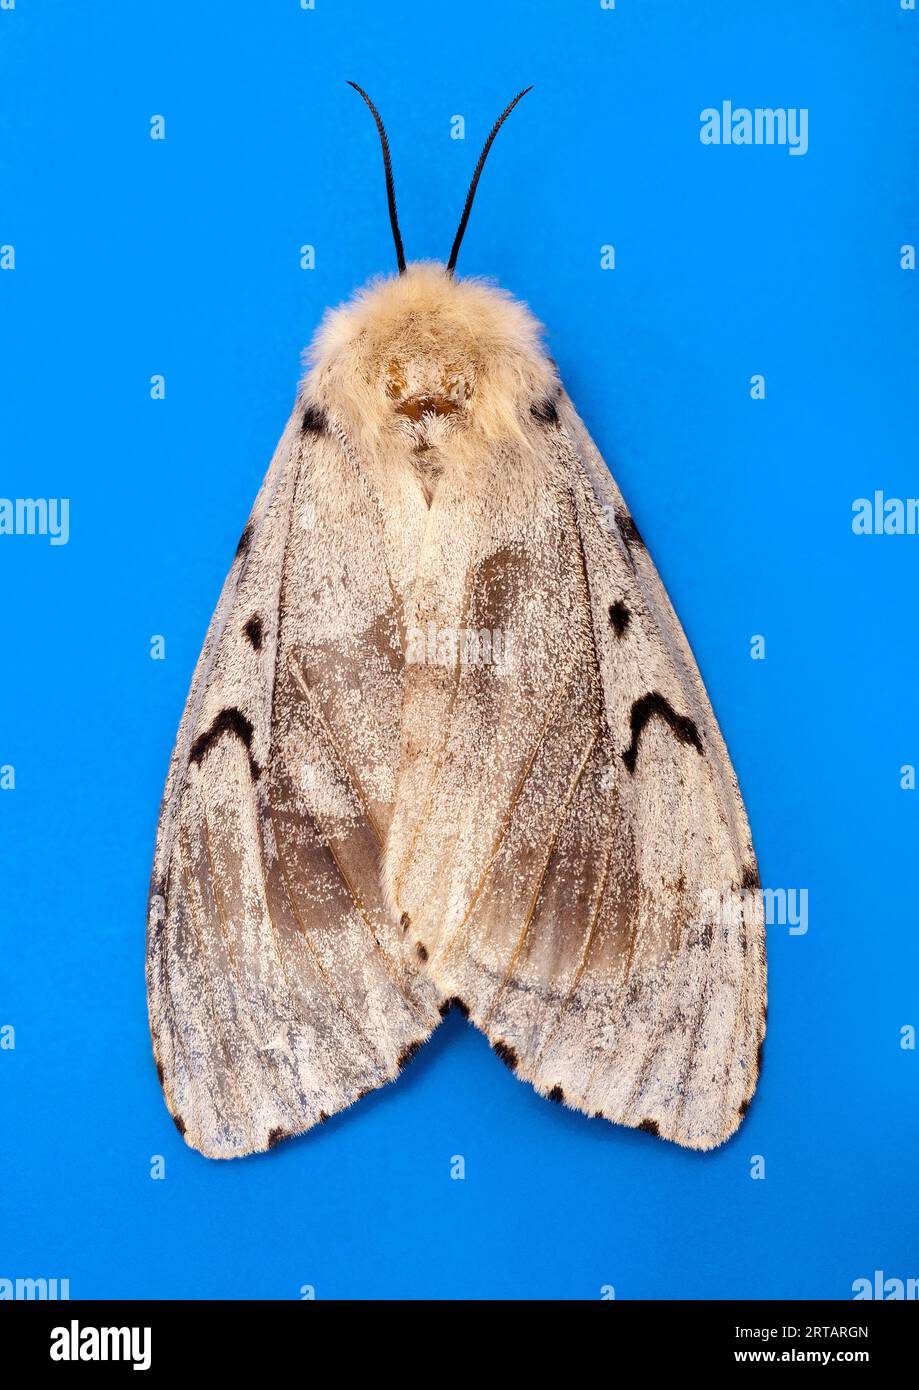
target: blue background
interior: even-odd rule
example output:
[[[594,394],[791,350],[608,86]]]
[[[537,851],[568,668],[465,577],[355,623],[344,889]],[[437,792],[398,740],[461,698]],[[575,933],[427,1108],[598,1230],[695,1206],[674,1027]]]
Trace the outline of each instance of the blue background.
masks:
[[[16,1026],[16,1050],[0,1052],[0,1277],[69,1277],[72,1297],[297,1297],[306,1283],[321,1297],[598,1297],[604,1284],[633,1297],[849,1297],[856,1277],[917,1275],[917,1054],[899,1048],[901,1026],[919,1023],[915,870],[918,793],[900,789],[900,765],[917,762],[916,537],[853,536],[854,498],[916,495],[918,275],[899,269],[900,244],[919,241],[916,99],[919,17],[890,0],[645,0],[434,4],[288,1],[18,3],[0,16],[0,242],[16,244],[16,271],[0,274],[0,492],[71,499],[71,543],[0,536],[3,621],[0,762],[16,765],[16,790],[0,792],[0,1023]],[[464,1020],[452,1015],[398,1082],[312,1134],[255,1159],[215,1164],[185,1149],[163,1106],[149,1051],[143,975],[144,901],[162,782],[194,661],[233,549],[295,393],[299,354],[326,307],[393,263],[376,131],[346,77],[366,85],[388,122],[408,258],[446,257],[478,150],[498,112],[522,85],[537,84],[500,135],[483,179],[458,268],[495,277],[538,313],[567,385],[626,494],[696,651],[746,796],[765,885],[809,890],[809,933],[770,927],[770,1023],[763,1080],[747,1121],[724,1149],[703,1156],[548,1105],[508,1072]],[[810,109],[809,150],[701,145],[699,112],[720,102]],[[299,269],[300,244],[316,245],[316,270]],[[616,245],[616,270],[600,270],[601,244]],[[166,116],[166,141],[149,139],[151,115]],[[152,374],[166,375],[166,400],[149,399]],[[166,661],[150,660],[151,635],[166,636]],[[750,400],[752,374],[765,375],[767,399]],[[452,115],[466,117],[466,141],[449,138]],[[165,1156],[166,1180],[150,1179],[151,1155]],[[766,660],[750,660],[752,635],[765,636]],[[751,1181],[751,1156],[765,1157],[766,1180]],[[449,1178],[454,1154],[465,1156],[466,1180]]]

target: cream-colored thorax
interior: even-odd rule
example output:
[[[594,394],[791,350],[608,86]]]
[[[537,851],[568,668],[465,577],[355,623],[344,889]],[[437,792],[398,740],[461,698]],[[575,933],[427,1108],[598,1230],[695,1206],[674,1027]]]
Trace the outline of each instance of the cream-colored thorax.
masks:
[[[525,449],[533,424],[530,407],[558,391],[555,369],[542,348],[542,329],[524,305],[491,284],[476,279],[455,279],[438,263],[411,263],[402,275],[373,282],[344,305],[328,313],[307,354],[309,369],[303,385],[304,398],[340,425],[366,464],[414,473],[429,505],[441,475],[448,466],[468,474],[499,449]]]

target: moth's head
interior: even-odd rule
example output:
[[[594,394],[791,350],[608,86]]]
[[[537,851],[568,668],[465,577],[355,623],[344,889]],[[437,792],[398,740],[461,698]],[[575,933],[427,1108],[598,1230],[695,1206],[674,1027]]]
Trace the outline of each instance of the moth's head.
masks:
[[[453,277],[440,262],[409,263],[404,273],[375,281],[327,316],[309,351],[312,367],[304,389],[310,401],[332,413],[374,453],[404,456],[410,452],[421,466],[436,467],[436,453],[489,443],[520,442],[534,422],[531,408],[554,396],[558,388],[555,369],[542,346],[542,329],[525,305],[486,280]]]
[[[424,450],[436,443],[446,442],[452,432],[465,424],[474,388],[474,369],[471,363],[456,361],[442,363],[425,360],[392,358],[387,365],[384,386],[385,395],[396,420],[415,449]]]
[[[348,303],[328,315],[308,354],[312,368],[303,391],[311,402],[336,414],[372,454],[404,457],[409,451],[421,469],[436,472],[442,466],[437,454],[449,447],[454,457],[465,449],[469,456],[484,440],[500,444],[526,438],[531,408],[558,389],[554,368],[541,347],[541,329],[524,305],[487,282],[454,276],[456,261],[483,166],[499,128],[525,92],[518,94],[493,127],[477,164],[448,262],[406,262],[398,224],[388,144],[379,114],[367,94],[356,87],[371,109],[381,138],[391,225],[397,254],[398,275],[374,282]]]
[[[439,276],[436,268],[420,274],[412,267],[416,293],[409,295],[405,312],[382,326],[376,350],[376,386],[381,410],[409,448],[419,453],[446,444],[467,426],[475,406],[481,352],[462,317],[450,301],[460,299],[450,278]]]

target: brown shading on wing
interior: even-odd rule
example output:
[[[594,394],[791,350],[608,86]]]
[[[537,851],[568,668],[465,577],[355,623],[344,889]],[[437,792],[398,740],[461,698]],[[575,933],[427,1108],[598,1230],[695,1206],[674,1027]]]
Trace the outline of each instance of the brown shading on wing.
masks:
[[[387,870],[397,907],[405,912],[441,993],[460,998],[508,1065],[550,1098],[698,1149],[720,1144],[738,1124],[755,1087],[765,1011],[765,968],[761,903],[748,890],[758,882],[749,831],[730,761],[689,649],[634,522],[566,399],[546,424],[546,481],[539,499],[518,519],[519,545],[508,544],[506,520],[485,521],[465,574],[445,583],[442,563],[429,590],[442,622],[502,628],[513,635],[513,661],[506,670],[480,664],[446,674],[421,666],[407,670],[406,704],[427,731],[416,759],[404,744],[401,782],[416,793],[397,808]]]
[[[437,990],[419,969],[378,888],[381,845],[392,810],[403,682],[399,619],[379,537],[379,518],[340,446],[314,410],[305,427],[300,407],[288,425],[242,540],[199,661],[172,761],[161,817],[150,897],[147,976],[150,1020],[158,1068],[170,1111],[189,1144],[212,1157],[230,1157],[264,1149],[323,1120],[398,1074],[405,1058],[439,1021]]]

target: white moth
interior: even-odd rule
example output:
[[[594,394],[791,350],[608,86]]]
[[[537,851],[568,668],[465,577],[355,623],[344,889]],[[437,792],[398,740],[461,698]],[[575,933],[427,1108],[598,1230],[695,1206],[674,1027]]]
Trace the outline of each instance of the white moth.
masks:
[[[210,1157],[242,1156],[304,1131],[392,1079],[453,1005],[485,1032],[501,1059],[550,1100],[699,1149],[715,1147],[735,1130],[754,1093],[765,1026],[765,958],[761,894],[748,824],[729,758],[689,647],[630,513],[542,347],[540,328],[523,305],[491,285],[452,273],[479,177],[505,111],[482,150],[448,265],[404,262],[386,136],[375,108],[363,91],[380,131],[399,270],[327,315],[310,349],[310,367],[241,540],[198,662],[167,779],[151,882],[147,972],[151,1036],[167,1104],[187,1143]]]

